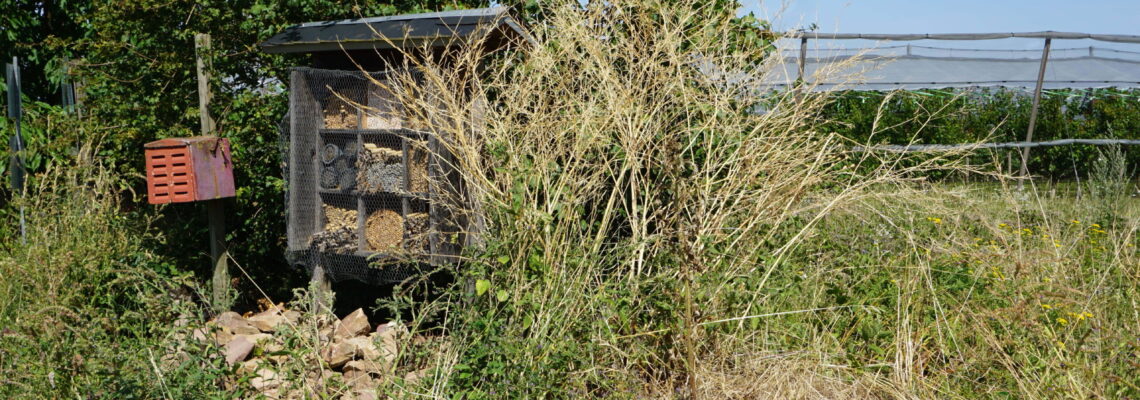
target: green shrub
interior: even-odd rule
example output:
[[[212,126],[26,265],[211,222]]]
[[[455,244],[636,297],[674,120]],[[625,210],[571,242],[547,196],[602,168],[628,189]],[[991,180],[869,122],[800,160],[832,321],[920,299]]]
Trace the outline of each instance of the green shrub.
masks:
[[[830,94],[830,103],[822,109],[821,117],[827,122],[822,129],[832,130],[861,144],[960,144],[994,142],[1017,142],[1025,140],[1032,100],[1031,93],[1017,90],[996,88],[978,88],[962,90],[922,90],[902,92],[842,92]],[[1138,139],[1140,130],[1140,102],[1136,101],[1139,91],[1121,89],[1092,89],[1088,90],[1052,90],[1044,92],[1033,141],[1065,139]],[[1092,172],[1092,165],[1099,155],[1096,145],[1068,145],[1031,149],[1029,167],[1031,173],[1055,179],[1086,179]],[[979,151],[971,162],[978,163],[1000,162],[1007,171],[1018,171],[1021,156],[1014,150]],[[1123,149],[1130,169],[1140,165],[1140,153],[1131,145]]]
[[[26,197],[17,197],[2,209],[0,224],[3,234],[0,260],[0,364],[0,396],[152,398],[167,397],[177,393],[210,393],[225,370],[204,353],[187,354],[186,364],[174,374],[164,375],[157,365],[167,366],[170,362],[164,347],[175,330],[174,321],[178,315],[194,315],[201,310],[194,303],[196,284],[167,257],[147,251],[146,242],[157,239],[149,230],[151,221],[147,214],[128,211],[120,194],[120,178],[97,161],[98,143],[78,134],[82,132],[98,136],[96,127],[75,123],[61,125],[79,129],[70,133],[52,130],[54,144],[71,144],[71,157],[51,157],[29,181]],[[26,244],[18,231],[20,209],[27,221]]]

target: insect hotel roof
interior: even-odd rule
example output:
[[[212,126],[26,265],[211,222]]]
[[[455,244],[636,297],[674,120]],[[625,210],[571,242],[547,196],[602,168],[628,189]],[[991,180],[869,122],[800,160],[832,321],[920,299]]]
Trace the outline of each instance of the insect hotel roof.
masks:
[[[331,21],[311,22],[292,26],[259,45],[266,53],[312,53],[315,61],[327,56],[336,57],[362,50],[379,51],[415,47],[444,48],[468,39],[485,39],[488,44],[495,46],[504,44],[511,40],[521,39],[533,43],[533,39],[524,30],[518,20],[511,16],[507,6],[486,8]]]

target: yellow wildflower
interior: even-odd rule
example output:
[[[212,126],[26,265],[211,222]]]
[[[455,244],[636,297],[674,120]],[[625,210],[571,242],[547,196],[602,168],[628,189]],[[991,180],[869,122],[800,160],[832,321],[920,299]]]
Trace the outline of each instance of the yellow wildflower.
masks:
[[[1067,319],[1061,317],[1057,317],[1059,318],[1056,318],[1056,322],[1061,325],[1067,325],[1068,321]]]
[[[1073,224],[1080,224],[1080,221],[1075,219],[1071,221]]]
[[[1052,306],[1048,304],[1041,304],[1041,307],[1046,310],[1052,309]]]
[[[1006,278],[1005,276],[999,267],[995,266],[991,268],[991,275],[996,279],[1001,280],[1005,280]]]
[[[1060,341],[1057,341],[1055,342],[1057,346],[1058,347],[1063,350],[1066,348],[1064,342]]]

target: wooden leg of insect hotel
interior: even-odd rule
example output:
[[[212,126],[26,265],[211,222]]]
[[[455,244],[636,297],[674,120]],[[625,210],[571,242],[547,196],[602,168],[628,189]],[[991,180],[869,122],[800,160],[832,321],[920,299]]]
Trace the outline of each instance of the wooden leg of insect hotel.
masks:
[[[332,303],[332,297],[331,286],[326,272],[322,264],[319,261],[314,264],[310,285],[310,290],[313,297],[312,311],[320,312],[331,311]]]

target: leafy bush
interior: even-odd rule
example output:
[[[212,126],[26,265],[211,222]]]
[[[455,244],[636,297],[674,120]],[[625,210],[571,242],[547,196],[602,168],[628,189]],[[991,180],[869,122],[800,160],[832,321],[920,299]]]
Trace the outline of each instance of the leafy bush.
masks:
[[[1025,140],[1032,100],[1031,93],[997,88],[979,88],[964,90],[923,90],[904,92],[851,92],[833,93],[829,104],[822,109],[822,117],[829,122],[822,129],[832,130],[860,143],[881,144],[959,144],[993,142],[1016,142]],[[1066,139],[1138,139],[1140,130],[1140,90],[1093,89],[1089,90],[1049,90],[1043,95],[1034,136],[1035,141]],[[1097,147],[1084,144],[1031,149],[1029,167],[1032,173],[1056,179],[1087,178],[1099,153]],[[1007,171],[1016,171],[1020,164],[1020,155],[1014,150],[1000,150],[995,152],[981,151],[971,160],[976,163],[1000,162]],[[1128,145],[1124,150],[1130,169],[1140,165],[1140,152]]]

